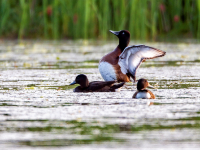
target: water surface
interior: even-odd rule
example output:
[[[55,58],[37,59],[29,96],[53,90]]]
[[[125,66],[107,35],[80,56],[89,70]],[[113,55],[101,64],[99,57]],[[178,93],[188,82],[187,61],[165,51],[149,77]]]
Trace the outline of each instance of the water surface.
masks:
[[[141,65],[137,72],[137,79],[141,78],[145,78],[154,86],[158,88],[151,90],[156,96],[156,100],[142,100],[130,99],[136,89],[136,84],[127,83],[119,93],[73,93],[72,91],[76,86],[68,86],[74,79],[76,75],[82,73],[87,74],[90,81],[101,81],[102,78],[98,70],[98,63],[102,56],[114,49],[118,41],[100,41],[96,42],[92,41],[61,41],[57,42],[47,41],[0,41],[0,133],[0,148],[5,149],[96,149],[161,149],[198,149],[200,145],[200,85],[199,81],[200,59],[199,50],[200,44],[176,43],[146,43],[146,45],[152,46],[163,50],[167,52],[166,56],[152,60],[148,60]],[[132,41],[131,44],[139,44],[138,42]]]

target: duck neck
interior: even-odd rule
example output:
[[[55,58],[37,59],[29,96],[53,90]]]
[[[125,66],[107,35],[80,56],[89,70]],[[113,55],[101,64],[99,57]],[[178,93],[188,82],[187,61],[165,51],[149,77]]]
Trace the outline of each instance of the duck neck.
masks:
[[[122,53],[123,51],[126,47],[125,45],[118,45],[118,46],[120,49]]]
[[[125,40],[119,40],[119,45],[118,46],[120,49],[122,53],[124,49],[128,46],[129,42],[129,40],[123,41]]]
[[[147,92],[149,90],[145,89],[141,89],[137,91],[141,92]]]
[[[84,89],[88,87],[89,85],[89,81],[87,79],[86,81],[81,83],[80,86],[83,90]]]

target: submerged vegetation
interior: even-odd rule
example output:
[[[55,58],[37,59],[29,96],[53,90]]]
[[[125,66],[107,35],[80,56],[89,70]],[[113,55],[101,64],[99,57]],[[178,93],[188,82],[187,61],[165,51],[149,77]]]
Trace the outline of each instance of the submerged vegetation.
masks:
[[[66,38],[77,39],[92,39],[90,38],[108,39],[112,35],[107,33],[109,29],[116,30],[126,29],[130,31],[133,39],[151,40],[155,40],[159,37],[164,37],[185,36],[200,39],[200,0],[122,0],[41,0],[21,0],[17,1],[9,0],[0,0],[0,38],[33,38],[56,39]]]

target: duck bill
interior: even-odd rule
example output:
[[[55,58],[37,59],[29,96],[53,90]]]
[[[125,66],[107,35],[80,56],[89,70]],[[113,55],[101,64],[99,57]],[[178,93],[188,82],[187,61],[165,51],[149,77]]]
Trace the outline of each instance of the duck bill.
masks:
[[[74,81],[70,84],[68,85],[72,85],[76,84],[76,81]]]
[[[115,31],[109,30],[109,31],[117,36],[118,36],[120,31]]]
[[[149,83],[147,87],[152,89],[156,89],[156,88],[152,86],[151,86]]]

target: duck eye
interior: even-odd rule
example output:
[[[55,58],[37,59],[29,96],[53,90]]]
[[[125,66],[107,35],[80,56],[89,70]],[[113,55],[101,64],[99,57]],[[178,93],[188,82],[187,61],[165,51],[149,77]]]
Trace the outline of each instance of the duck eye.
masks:
[[[122,34],[125,34],[123,31]]]

